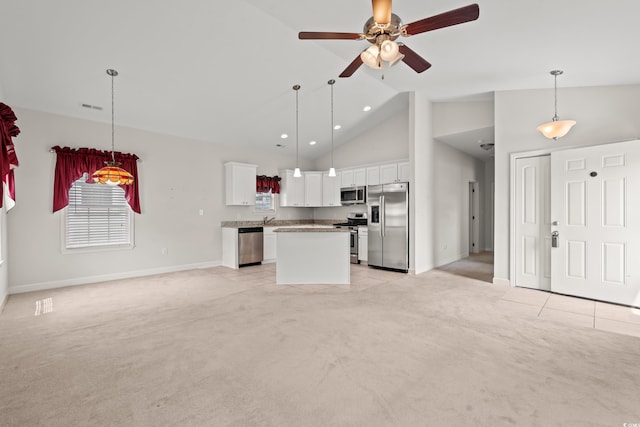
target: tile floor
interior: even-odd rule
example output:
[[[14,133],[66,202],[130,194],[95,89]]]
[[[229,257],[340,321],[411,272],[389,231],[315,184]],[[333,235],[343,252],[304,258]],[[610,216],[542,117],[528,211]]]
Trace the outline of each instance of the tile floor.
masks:
[[[640,309],[627,307],[579,298],[566,296],[533,289],[521,288],[509,288],[496,306],[511,314],[537,318],[550,321],[554,321],[578,327],[592,328],[612,332],[640,337]]]

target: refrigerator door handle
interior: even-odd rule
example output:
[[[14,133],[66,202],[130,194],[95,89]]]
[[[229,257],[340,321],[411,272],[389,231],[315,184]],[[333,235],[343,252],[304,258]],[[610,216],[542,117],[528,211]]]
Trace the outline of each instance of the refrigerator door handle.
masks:
[[[380,212],[381,210],[380,217],[380,233],[381,237],[384,237],[385,233],[386,221],[385,202],[385,198],[383,194],[381,197],[380,195]]]

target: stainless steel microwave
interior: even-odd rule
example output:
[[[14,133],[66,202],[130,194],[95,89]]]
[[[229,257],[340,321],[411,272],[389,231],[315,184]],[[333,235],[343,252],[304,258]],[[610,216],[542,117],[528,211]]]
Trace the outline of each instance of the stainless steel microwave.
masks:
[[[366,186],[357,186],[355,187],[349,187],[341,188],[340,193],[340,197],[341,205],[345,205],[366,204]]]

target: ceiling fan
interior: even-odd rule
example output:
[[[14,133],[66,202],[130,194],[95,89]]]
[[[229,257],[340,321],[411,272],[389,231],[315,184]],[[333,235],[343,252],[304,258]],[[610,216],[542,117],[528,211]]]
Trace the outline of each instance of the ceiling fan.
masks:
[[[338,77],[350,77],[363,63],[374,69],[380,69],[386,62],[390,67],[401,60],[419,74],[431,67],[430,63],[401,42],[394,41],[400,36],[406,37],[475,20],[479,17],[479,7],[476,3],[449,11],[404,25],[398,16],[391,12],[392,0],[372,0],[373,16],[366,22],[362,33],[330,32],[300,32],[298,37],[303,40],[316,39],[366,40],[373,44],[353,60]]]

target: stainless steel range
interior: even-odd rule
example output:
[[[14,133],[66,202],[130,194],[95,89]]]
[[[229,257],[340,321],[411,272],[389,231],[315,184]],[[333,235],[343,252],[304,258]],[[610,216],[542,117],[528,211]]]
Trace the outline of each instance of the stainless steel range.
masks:
[[[334,228],[346,228],[350,230],[350,259],[351,263],[357,264],[359,263],[358,254],[358,226],[363,225],[367,225],[367,213],[350,213],[347,217],[347,222],[334,224]]]

